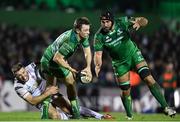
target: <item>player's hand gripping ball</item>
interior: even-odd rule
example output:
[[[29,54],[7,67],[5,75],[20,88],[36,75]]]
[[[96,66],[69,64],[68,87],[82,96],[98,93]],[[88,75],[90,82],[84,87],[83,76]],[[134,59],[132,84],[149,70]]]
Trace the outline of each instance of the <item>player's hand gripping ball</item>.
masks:
[[[78,79],[81,83],[85,84],[90,83],[92,79],[88,76],[86,72],[81,71],[81,72],[78,73]]]

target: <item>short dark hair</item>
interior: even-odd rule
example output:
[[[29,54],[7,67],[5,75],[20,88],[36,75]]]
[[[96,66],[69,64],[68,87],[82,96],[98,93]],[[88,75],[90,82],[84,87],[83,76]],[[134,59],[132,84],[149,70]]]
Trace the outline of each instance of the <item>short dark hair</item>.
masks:
[[[86,25],[90,25],[90,22],[88,18],[86,17],[79,17],[81,18],[77,18],[74,22],[74,29],[81,29],[82,25],[85,24]]]
[[[102,13],[101,11],[100,20],[107,20],[114,21],[114,16],[112,12],[110,11],[103,11]]]
[[[19,63],[13,65],[11,69],[12,73],[14,74],[18,71],[23,67],[25,66],[21,65],[23,64],[19,62]]]

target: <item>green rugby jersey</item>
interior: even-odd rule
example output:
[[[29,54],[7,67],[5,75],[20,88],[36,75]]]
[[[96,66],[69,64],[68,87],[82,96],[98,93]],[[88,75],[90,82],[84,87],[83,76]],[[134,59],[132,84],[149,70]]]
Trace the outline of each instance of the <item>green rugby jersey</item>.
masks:
[[[83,39],[79,41],[78,41],[75,31],[71,29],[72,30],[69,30],[63,33],[50,45],[48,47],[45,51],[44,55],[43,55],[47,60],[51,60],[52,59],[54,55],[57,51],[65,57],[65,59],[69,58],[76,50],[81,43],[83,47],[87,47],[89,46],[89,42],[88,38]]]
[[[112,61],[116,61],[120,62],[125,60],[129,57],[138,49],[135,43],[131,41],[129,33],[129,29],[132,27],[132,23],[129,21],[134,19],[135,18],[121,17],[122,18],[115,19],[114,22],[113,29],[109,32],[108,33],[104,33],[101,27],[95,35],[94,40],[94,47],[95,51],[101,51],[104,49],[106,49],[109,53],[112,59]]]

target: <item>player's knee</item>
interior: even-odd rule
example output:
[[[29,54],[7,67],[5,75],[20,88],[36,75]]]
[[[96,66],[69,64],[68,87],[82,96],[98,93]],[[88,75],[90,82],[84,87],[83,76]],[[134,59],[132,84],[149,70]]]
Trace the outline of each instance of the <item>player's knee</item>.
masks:
[[[151,73],[148,67],[147,66],[143,66],[145,67],[140,67],[142,68],[138,69],[138,73],[142,80],[144,80],[147,76],[151,75]]]
[[[67,80],[69,81],[66,81],[66,85],[69,86],[73,86],[75,84],[75,80],[70,80],[72,81]]]
[[[75,80],[73,76],[71,75],[65,78],[65,84],[68,85],[74,85],[75,84]]]

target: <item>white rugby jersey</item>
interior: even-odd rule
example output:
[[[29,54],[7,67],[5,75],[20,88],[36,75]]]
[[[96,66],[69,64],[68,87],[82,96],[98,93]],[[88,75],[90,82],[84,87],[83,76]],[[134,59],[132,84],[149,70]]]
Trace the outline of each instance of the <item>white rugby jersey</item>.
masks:
[[[45,91],[46,87],[46,80],[43,79],[40,75],[38,69],[34,68],[36,67],[36,64],[34,63],[32,63],[25,67],[26,71],[27,70],[29,76],[29,80],[24,83],[23,84],[20,80],[19,82],[15,77],[14,88],[16,92],[20,97],[24,99],[26,98],[28,94],[31,94],[33,96],[38,96],[40,95]]]

